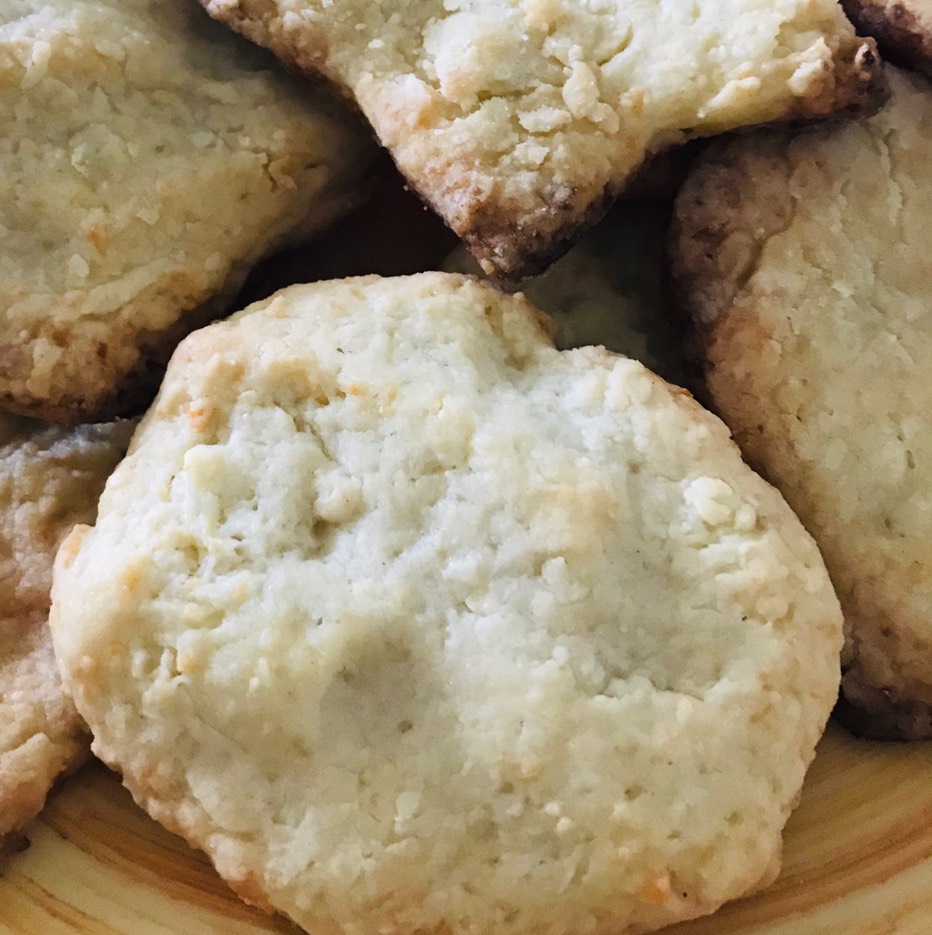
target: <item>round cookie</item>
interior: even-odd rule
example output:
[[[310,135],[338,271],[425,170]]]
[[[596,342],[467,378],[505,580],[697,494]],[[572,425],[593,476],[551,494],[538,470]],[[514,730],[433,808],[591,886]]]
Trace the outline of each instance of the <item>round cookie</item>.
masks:
[[[932,392],[927,373],[932,361],[932,260],[927,245],[932,232],[932,90],[927,79],[889,68],[892,100],[875,118],[856,124],[813,129],[794,136],[776,132],[737,139],[708,152],[684,187],[677,203],[671,240],[676,295],[695,321],[707,392],[751,462],[781,489],[820,545],[846,616],[842,713],[854,729],[868,734],[906,738],[932,736],[932,437],[929,426]]]
[[[93,521],[97,500],[106,478],[126,450],[133,423],[126,422],[66,429],[0,415],[0,850],[40,811],[50,786],[61,773],[77,766],[88,754],[88,733],[69,699],[63,698],[47,622],[54,555],[61,541],[74,524]]]
[[[250,902],[284,912],[312,933],[638,933],[703,913],[773,878],[779,862],[780,834],[837,691],[841,614],[814,544],[777,493],[744,465],[723,424],[639,364],[593,347],[560,353],[551,346],[546,323],[527,302],[462,276],[433,273],[398,279],[367,278],[294,287],[184,341],[124,463],[107,484],[95,528],[80,527],[62,546],[56,565],[52,627],[65,683],[95,734],[94,747],[154,817],[207,851],[224,877]]]

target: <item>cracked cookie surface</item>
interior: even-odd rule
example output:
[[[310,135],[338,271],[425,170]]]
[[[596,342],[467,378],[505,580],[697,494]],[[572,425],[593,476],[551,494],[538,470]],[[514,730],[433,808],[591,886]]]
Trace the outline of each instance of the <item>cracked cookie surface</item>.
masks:
[[[682,189],[676,207],[671,249],[677,296],[694,319],[707,392],[752,463],[782,491],[819,544],[845,611],[847,632],[842,688],[849,722],[860,731],[881,736],[932,736],[932,560],[927,551],[932,532],[932,438],[927,427],[932,395],[927,373],[932,361],[932,259],[927,248],[932,214],[932,90],[926,78],[889,68],[893,94],[887,106],[871,120],[794,134],[758,134],[711,149]]]
[[[155,389],[158,372],[183,334],[221,313],[252,265],[275,246],[318,229],[360,199],[360,180],[369,146],[360,127],[338,107],[277,71],[277,63],[222,29],[185,0],[5,0],[0,9],[0,408],[67,422],[89,421],[128,409],[136,395]]]
[[[154,817],[208,851],[222,875],[250,902],[284,912],[312,932],[638,933],[705,912],[773,878],[779,862],[780,835],[837,692],[841,614],[816,548],[778,494],[745,466],[721,422],[638,363],[597,348],[556,351],[543,318],[523,300],[462,276],[434,273],[399,279],[367,278],[293,287],[183,342],[130,453],[109,483],[94,528],[79,527],[63,545],[56,564],[52,628],[67,687],[95,733],[94,747]]]
[[[728,0],[714,4],[544,0],[395,0],[389,3],[346,0],[200,0],[209,12],[305,72],[323,75],[353,96],[410,182],[467,243],[486,271],[516,278],[533,273],[563,251],[578,229],[598,218],[649,154],[693,135],[710,135],[739,126],[791,118],[817,117],[858,107],[876,91],[878,65],[871,40],[859,40],[835,0]]]

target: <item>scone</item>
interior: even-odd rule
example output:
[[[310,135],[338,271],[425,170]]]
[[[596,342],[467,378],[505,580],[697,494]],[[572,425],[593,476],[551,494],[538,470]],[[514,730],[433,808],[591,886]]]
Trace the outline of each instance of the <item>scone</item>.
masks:
[[[665,230],[671,206],[645,202],[616,205],[594,228],[581,237],[577,244],[543,273],[522,283],[521,290],[529,301],[552,318],[556,326],[554,342],[560,350],[595,344],[634,358],[662,377],[678,384],[684,383],[680,324],[666,315],[662,295],[662,256]],[[477,263],[462,246],[445,258],[443,270],[480,275]]]
[[[409,181],[466,242],[486,271],[512,278],[530,275],[563,251],[577,229],[597,219],[647,157],[675,143],[745,125],[784,119],[818,117],[859,107],[878,90],[878,64],[872,40],[859,40],[835,0],[722,0],[716,4],[603,2],[582,4],[556,0],[422,0],[373,3],[362,0],[200,0],[210,13],[304,72],[324,76],[355,99]]]
[[[128,788],[154,817],[209,853],[221,874],[251,903],[285,913],[315,935],[351,932],[541,935],[640,932],[699,914],[773,878],[779,861],[780,834],[836,694],[842,618],[817,549],[777,493],[746,468],[721,422],[637,363],[598,349],[555,351],[542,319],[526,302],[464,277],[434,273],[399,279],[366,278],[294,287],[184,341],[125,461],[107,484],[96,527],[77,529],[59,551],[53,593],[52,632],[67,688],[95,734],[94,750],[122,773]]]
[[[78,765],[89,753],[88,735],[71,702],[63,697],[47,624],[53,560],[59,544],[75,523],[93,522],[103,482],[124,453],[133,425],[127,421],[71,430],[44,426],[34,421],[0,416],[0,854],[11,837],[39,812],[54,778]]]
[[[190,0],[5,0],[0,7],[0,409],[67,422],[89,421],[126,409],[157,384],[159,371],[182,335],[222,313],[251,265],[281,242],[319,230],[362,197],[361,175],[372,151],[355,119],[302,84],[277,73],[277,64],[214,23]]]
[[[842,0],[842,5],[846,13],[861,31],[870,36],[875,37],[884,55],[894,61],[932,75],[932,0]]]
[[[801,133],[746,136],[710,151],[682,190],[676,209],[671,247],[678,299],[694,318],[708,395],[750,460],[782,491],[819,544],[841,600],[848,626],[842,712],[855,730],[881,736],[932,737],[932,433],[928,428],[932,401],[932,255],[927,248],[932,231],[932,88],[926,79],[891,69],[893,96],[887,107],[870,121]]]

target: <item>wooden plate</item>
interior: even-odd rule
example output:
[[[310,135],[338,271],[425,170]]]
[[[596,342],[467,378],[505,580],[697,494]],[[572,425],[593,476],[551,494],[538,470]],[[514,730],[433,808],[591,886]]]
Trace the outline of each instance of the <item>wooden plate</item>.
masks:
[[[784,872],[769,890],[723,908],[713,916],[667,929],[674,935],[932,935],[932,744],[882,744],[856,741],[832,725],[822,742],[799,807],[787,827]],[[43,815],[29,828],[30,848],[8,859],[0,871],[0,932],[24,935],[249,935],[262,932],[295,933],[288,923],[266,917],[241,903],[216,875],[205,858],[149,820],[133,803],[115,777],[96,762],[64,783],[53,795]]]

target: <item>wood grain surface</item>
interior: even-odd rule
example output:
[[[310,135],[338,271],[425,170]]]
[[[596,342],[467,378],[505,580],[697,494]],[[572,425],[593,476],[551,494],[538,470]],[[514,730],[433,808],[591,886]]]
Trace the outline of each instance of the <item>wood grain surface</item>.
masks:
[[[668,935],[932,935],[932,744],[882,744],[857,741],[831,725],[808,777],[801,802],[787,828],[783,873],[769,890],[725,907],[713,916],[667,929]],[[241,903],[216,875],[205,858],[149,820],[122,789],[117,778],[95,763],[61,785],[29,832],[30,847],[0,865],[0,933],[20,935],[242,935],[297,932],[286,922],[269,918]]]

